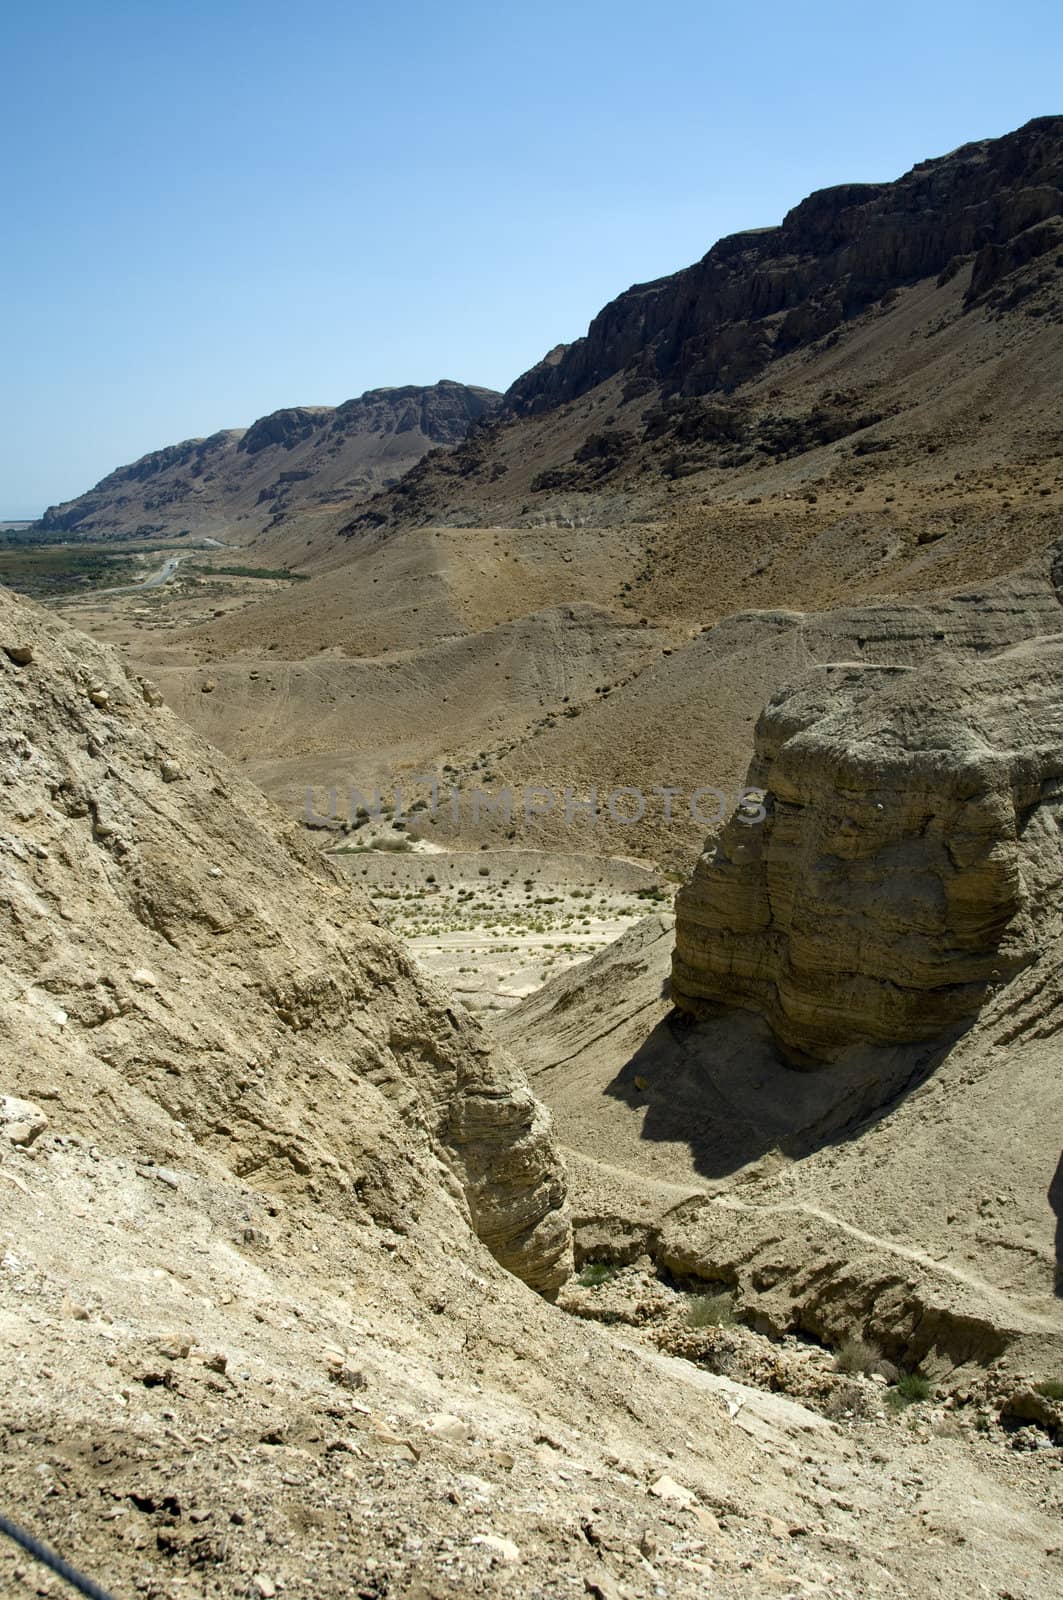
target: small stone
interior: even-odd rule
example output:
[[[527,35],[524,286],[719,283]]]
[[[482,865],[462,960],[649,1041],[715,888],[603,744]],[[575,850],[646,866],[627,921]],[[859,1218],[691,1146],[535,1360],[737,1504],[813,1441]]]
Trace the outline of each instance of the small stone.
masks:
[[[181,769],[177,761],[170,759],[164,759],[161,764],[160,771],[164,782],[171,783],[179,780],[182,776]]]
[[[147,988],[158,988],[157,976],[148,968],[139,968],[132,973],[130,981],[138,987]]]
[[[2,649],[15,666],[27,666],[33,661],[33,648],[28,645],[5,645]]]
[[[163,704],[163,698],[159,690],[149,679],[141,677],[138,680],[145,703],[156,708]]]
[[[332,1381],[349,1390],[353,1391],[364,1390],[367,1386],[367,1381],[363,1372],[348,1365],[341,1357],[338,1361],[334,1356],[329,1362],[329,1376]]]
[[[174,1361],[185,1359],[189,1356],[191,1349],[191,1340],[183,1335],[176,1334],[163,1337],[158,1341],[157,1350],[167,1360]]]
[[[93,685],[88,692],[88,697],[91,703],[95,706],[102,709],[108,707],[110,700],[110,696],[107,690],[101,685]]]
[[[180,1189],[180,1179],[176,1173],[165,1167],[156,1167],[151,1170],[150,1175],[174,1190]]]
[[[17,1097],[4,1095],[0,1097],[0,1133],[12,1144],[21,1148],[28,1148],[48,1128],[48,1120],[44,1112],[35,1104]]]
[[[662,1475],[650,1487],[649,1492],[657,1498],[684,1506],[690,1506],[695,1503],[696,1497],[693,1492],[683,1486],[667,1475]]]
[[[425,1424],[426,1431],[439,1438],[452,1442],[463,1442],[469,1439],[472,1431],[467,1423],[452,1415],[445,1413],[438,1413],[429,1417]]]
[[[208,694],[214,692],[216,685],[215,681],[211,679],[206,679],[201,686],[201,693]]]
[[[260,1600],[273,1600],[277,1592],[275,1583],[268,1577],[262,1574],[256,1574],[251,1581],[251,1593]]]
[[[615,1580],[605,1572],[600,1572],[590,1576],[584,1576],[585,1591],[599,1600],[622,1600],[622,1592]]]
[[[208,1354],[204,1359],[204,1364],[207,1369],[221,1375],[226,1375],[228,1363],[228,1356],[223,1351],[215,1351]]]
[[[520,1561],[520,1549],[513,1541],[502,1536],[490,1535],[474,1535],[472,1542],[483,1547],[506,1563],[514,1563]]]

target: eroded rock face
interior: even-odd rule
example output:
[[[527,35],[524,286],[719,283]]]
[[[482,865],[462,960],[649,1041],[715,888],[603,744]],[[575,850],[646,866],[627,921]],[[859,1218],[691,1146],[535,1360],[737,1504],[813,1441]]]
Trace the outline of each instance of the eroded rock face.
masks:
[[[732,389],[762,370],[773,358],[824,335],[899,286],[974,260],[974,299],[1018,263],[1053,248],[1063,203],[1063,118],[1044,116],[1002,138],[969,144],[941,158],[920,163],[895,183],[842,184],[814,193],[790,211],[780,226],[749,230],[721,239],[700,262],[676,274],[629,289],[599,312],[584,337],[554,352],[514,384],[505,396],[508,408],[525,415],[568,402],[616,373],[631,371],[687,395]]]
[[[377,925],[367,900],[301,839],[297,830],[162,705],[147,681],[133,677],[109,651],[0,589],[0,636],[28,644],[29,663],[0,660],[0,1095],[64,1104],[63,1128],[175,1164],[220,1164],[262,1193],[319,1207],[320,1227],[340,1219],[391,1241],[427,1233],[477,1270],[487,1266],[469,1225],[500,1263],[534,1287],[550,1294],[569,1273],[571,1251],[565,1177],[546,1115],[514,1061]],[[16,1108],[4,1119],[21,1128],[28,1116]]]
[[[917,668],[845,663],[821,667],[798,686],[776,694],[759,719],[748,784],[766,790],[764,822],[734,817],[678,896],[673,991],[676,1006],[695,1014],[745,1007],[766,1017],[783,1049],[799,1064],[831,1061],[851,1044],[896,1044],[944,1037],[976,1015],[990,991],[1027,964],[1058,925],[1056,899],[1063,876],[1063,642],[1036,638],[979,664],[948,660]]]

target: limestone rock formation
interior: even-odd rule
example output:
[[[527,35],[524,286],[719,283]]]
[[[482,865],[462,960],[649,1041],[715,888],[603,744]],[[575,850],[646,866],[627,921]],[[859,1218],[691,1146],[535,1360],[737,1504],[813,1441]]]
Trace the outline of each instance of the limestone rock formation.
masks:
[[[86,1137],[121,1127],[131,1153],[176,1149],[188,1165],[219,1163],[266,1195],[304,1197],[329,1216],[403,1233],[426,1228],[468,1253],[469,1222],[500,1263],[538,1289],[551,1293],[567,1274],[571,1254],[563,1172],[545,1114],[518,1068],[374,920],[366,900],[312,850],[252,786],[236,776],[109,652],[0,589],[0,639],[32,650],[26,665],[0,657],[0,1091],[34,1104],[62,1101],[65,1125]]]
[[[672,993],[679,1008],[698,1014],[741,1007],[765,1016],[783,1049],[798,1063],[832,1061],[852,1044],[893,1044],[943,1038],[974,1018],[989,994],[1031,961],[1058,924],[1056,897],[1063,878],[1063,638],[1037,638],[975,663],[947,657],[917,668],[854,663],[827,665],[773,698],[759,719],[748,784],[766,792],[764,821],[737,811],[679,896]]]

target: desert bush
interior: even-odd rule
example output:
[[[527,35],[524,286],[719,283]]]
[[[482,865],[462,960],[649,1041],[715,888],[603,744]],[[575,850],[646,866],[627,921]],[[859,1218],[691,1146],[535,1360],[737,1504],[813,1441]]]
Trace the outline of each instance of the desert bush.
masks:
[[[582,1270],[579,1279],[581,1286],[591,1288],[601,1287],[615,1276],[618,1269],[613,1265],[602,1262],[587,1262]]]
[[[688,1326],[695,1328],[733,1325],[737,1320],[733,1297],[729,1292],[694,1296],[687,1309],[686,1318]]]
[[[1063,1401],[1063,1381],[1053,1380],[1046,1380],[1035,1384],[1036,1393],[1048,1399],[1058,1401]]]
[[[851,1374],[870,1374],[875,1370],[881,1359],[881,1352],[875,1344],[861,1337],[850,1337],[844,1341],[835,1354],[834,1364],[836,1371]]]
[[[933,1390],[930,1380],[924,1375],[918,1372],[904,1374],[889,1392],[888,1399],[890,1406],[896,1411],[903,1411],[911,1404],[925,1401],[931,1398]]]

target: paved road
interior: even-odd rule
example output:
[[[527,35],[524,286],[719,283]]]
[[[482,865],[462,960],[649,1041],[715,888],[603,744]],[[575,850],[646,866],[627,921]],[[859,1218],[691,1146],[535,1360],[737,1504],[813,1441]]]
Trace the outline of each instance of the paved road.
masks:
[[[159,588],[170,580],[182,561],[189,558],[183,554],[168,558],[160,568],[145,579],[135,584],[94,591],[94,598],[105,595],[130,594]]]

